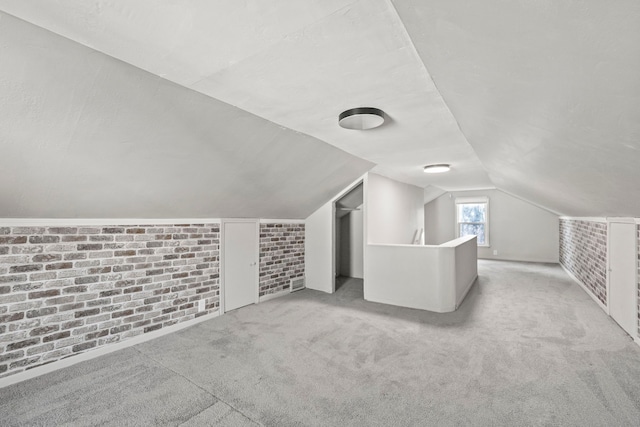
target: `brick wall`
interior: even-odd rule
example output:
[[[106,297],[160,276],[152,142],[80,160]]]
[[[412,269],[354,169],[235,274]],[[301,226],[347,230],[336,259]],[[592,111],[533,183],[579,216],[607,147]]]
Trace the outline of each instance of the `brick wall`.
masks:
[[[183,225],[97,226],[67,227],[0,227],[0,377],[15,373],[217,311],[219,306],[219,264],[220,224],[190,224]],[[205,310],[198,312],[197,303],[205,300]]]
[[[266,295],[289,290],[291,278],[304,277],[304,261],[305,255],[304,248],[305,224],[290,224],[266,223],[260,225],[260,272],[259,293],[260,297]]]
[[[638,258],[638,280],[637,297],[638,303],[637,307],[638,317],[638,329],[637,334],[639,339],[640,337],[640,223],[637,227],[638,248],[637,252]]]
[[[607,304],[606,282],[607,250],[607,224],[602,222],[565,219],[560,218],[560,263],[588,288],[603,304]]]

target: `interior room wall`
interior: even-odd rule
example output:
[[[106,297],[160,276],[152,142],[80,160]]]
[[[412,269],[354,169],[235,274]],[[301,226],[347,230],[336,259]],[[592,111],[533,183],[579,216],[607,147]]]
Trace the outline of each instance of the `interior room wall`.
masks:
[[[595,300],[600,302],[600,306],[606,311],[608,302],[607,285],[608,251],[608,231],[606,218],[570,218],[562,217],[560,221],[560,234],[559,238],[560,256],[560,263],[582,286]],[[638,275],[637,280],[637,300],[638,328],[636,342],[640,345],[640,257],[637,262]],[[637,253],[640,254],[640,218],[636,218],[636,230],[638,242]]]
[[[455,207],[452,193],[445,193],[432,201],[424,205],[424,232],[425,244],[430,245],[438,245],[454,239],[455,237]]]
[[[305,224],[300,222],[293,223],[283,222],[268,222],[260,224],[259,283],[259,297],[271,296],[278,293],[290,291],[290,283],[292,279],[304,277],[305,261],[304,250]]]
[[[638,260],[638,299],[637,303],[638,315],[638,332],[637,330],[638,337],[637,343],[640,344],[640,255],[639,255]],[[640,224],[638,224],[637,227],[638,244],[637,253],[640,254]]]
[[[400,182],[369,172],[366,191],[366,200],[367,232],[366,241],[370,244],[412,244],[415,232],[424,227],[424,190],[416,186]]]
[[[333,243],[335,228],[334,224],[338,222],[335,217],[334,206],[335,202],[364,181],[365,191],[369,174],[365,175],[349,185],[305,219],[305,269],[306,287],[329,293],[333,293],[333,285],[336,272],[335,267],[335,259],[336,255]]]
[[[92,225],[51,225],[3,226],[0,219],[0,377],[11,375],[68,357],[116,344],[141,335],[167,328],[207,315],[219,313],[220,293],[220,222],[190,223],[186,220],[168,224],[118,225],[101,224],[96,220],[87,221]],[[304,276],[304,224],[280,221],[260,224],[260,296],[288,291],[290,278]]]
[[[339,250],[339,259],[340,257],[339,269],[340,275],[348,277],[358,278],[362,279],[364,275],[363,256],[363,212],[361,210],[351,212],[340,219],[340,226],[341,232]]]
[[[307,218],[305,222],[306,231],[305,248],[306,288],[332,293],[333,276],[332,259],[335,256],[332,247],[333,231],[333,200],[326,203]]]
[[[0,227],[0,375],[12,374],[173,325],[218,311],[220,294],[219,269],[220,223],[199,224],[141,225],[120,226],[116,225]]]
[[[604,218],[600,221],[588,220],[578,220],[561,218],[559,227],[560,231],[559,240],[560,255],[559,260],[560,264],[580,282],[585,286],[583,287],[602,303],[603,307],[607,305],[607,246],[608,242],[607,231],[607,224]]]
[[[489,230],[490,247],[478,247],[478,258],[544,262],[558,262],[559,258],[559,217],[555,214],[498,190],[479,190],[475,191],[454,192],[446,193],[424,206],[425,243],[432,245],[442,244],[456,237],[456,222],[455,201],[456,197],[466,197],[487,196],[489,200]]]
[[[334,224],[335,226],[335,230],[336,242],[340,242],[335,245],[334,261],[335,269],[335,273],[336,277],[342,274],[342,238],[343,240],[342,231],[343,227],[341,219],[336,211],[336,216]]]

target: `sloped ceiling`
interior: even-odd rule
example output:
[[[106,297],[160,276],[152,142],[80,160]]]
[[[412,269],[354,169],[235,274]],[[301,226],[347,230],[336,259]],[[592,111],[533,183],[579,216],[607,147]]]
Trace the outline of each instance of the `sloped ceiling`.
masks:
[[[464,133],[497,187],[560,213],[578,216],[640,216],[640,48],[640,2],[632,0],[610,2],[597,0],[573,1],[523,1],[489,0],[478,2],[458,0],[392,0],[420,55]]]
[[[376,164],[375,172],[423,187],[432,183],[453,189],[493,187],[485,170],[463,135],[415,50],[392,4],[387,0],[278,0],[272,1],[142,0],[133,2],[128,0],[70,0],[45,2],[0,0],[0,9],[61,35],[169,80],[240,108],[285,127],[314,137]],[[347,130],[336,125],[339,112],[361,105],[382,108],[390,116],[386,126],[367,132]],[[453,171],[447,178],[424,175],[422,168],[426,163],[453,162]]]
[[[580,216],[640,216],[640,191],[633,185],[640,177],[640,78],[640,6],[631,0],[566,2],[489,0],[483,3],[458,0],[244,0],[158,0],[34,1],[0,0],[1,10],[146,71],[154,76],[147,92],[126,92],[142,71],[116,61],[122,73],[106,73],[87,90],[134,96],[144,107],[135,110],[149,120],[135,120],[139,130],[177,121],[173,111],[150,114],[159,105],[168,106],[182,97],[189,100],[179,114],[190,125],[155,131],[154,138],[171,133],[174,140],[208,140],[208,150],[195,163],[224,152],[234,156],[237,145],[218,145],[233,133],[253,162],[238,162],[226,173],[208,173],[202,180],[221,183],[219,200],[232,198],[233,211],[255,216],[260,209],[276,213],[271,194],[295,204],[304,196],[282,181],[289,177],[309,185],[315,178],[320,188],[300,212],[284,207],[280,214],[297,218],[322,201],[331,188],[375,164],[374,172],[425,188],[425,198],[445,191],[496,187],[558,213]],[[346,108],[371,105],[385,110],[390,117],[383,127],[365,133],[338,128],[337,115]],[[127,174],[138,165],[140,194],[156,184],[153,166],[119,162],[125,151],[113,152],[110,165]],[[186,164],[194,159],[187,145],[172,188],[178,203],[190,203],[193,197],[178,195],[180,185],[193,185],[200,176]],[[305,141],[316,149],[324,143],[340,148],[332,153],[346,163],[339,167],[328,159],[318,169],[307,167],[304,158],[325,159],[298,142]],[[285,145],[291,163],[251,172],[267,161],[280,161],[282,156],[262,157],[276,141]],[[452,172],[438,176],[422,174],[422,166],[431,163],[452,163]],[[98,139],[79,161],[109,151]],[[161,200],[160,186],[147,197],[149,206]],[[241,194],[250,182],[264,187],[252,194]],[[162,147],[169,159],[178,150],[167,141]],[[94,111],[95,120],[115,114],[112,110]],[[86,173],[106,166],[102,159],[93,163]],[[24,73],[17,65],[0,76]],[[72,159],[79,155],[78,147],[65,151]],[[75,135],[77,125],[59,125]],[[24,140],[33,136],[15,126],[10,131],[25,133]],[[30,181],[22,172],[12,179]],[[288,148],[298,146],[302,150],[292,155]],[[117,126],[124,139],[128,128]],[[218,109],[235,113],[212,115]],[[229,184],[241,176],[242,185]],[[22,199],[35,196],[30,189]],[[82,179],[85,172],[72,172]],[[150,171],[154,180],[144,180]],[[157,212],[168,212],[163,204]],[[293,164],[301,166],[291,174]]]
[[[0,217],[89,218],[192,218],[230,217],[304,218],[373,165],[314,138],[282,127],[247,112],[178,85],[0,12],[0,172]]]

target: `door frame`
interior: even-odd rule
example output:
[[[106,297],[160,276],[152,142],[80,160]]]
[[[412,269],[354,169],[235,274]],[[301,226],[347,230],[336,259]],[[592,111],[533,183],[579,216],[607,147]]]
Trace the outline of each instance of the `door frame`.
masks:
[[[221,233],[220,240],[220,248],[219,252],[220,256],[220,273],[219,277],[220,281],[220,314],[224,314],[226,312],[225,301],[225,273],[224,269],[225,239],[225,223],[254,223],[257,246],[256,251],[257,257],[256,261],[255,287],[254,304],[259,303],[259,273],[260,267],[259,263],[260,253],[260,224],[259,219],[251,218],[223,218],[221,221],[221,225],[220,229]]]
[[[611,296],[610,289],[610,276],[611,270],[610,263],[611,259],[610,255],[611,223],[626,224],[633,224],[636,231],[637,229],[637,223],[635,218],[623,217],[612,217],[607,219],[607,240],[606,263],[606,280],[607,302],[607,313],[615,322],[615,320],[611,314],[611,308],[610,300]],[[634,249],[635,247],[634,258],[636,261],[636,272],[638,268],[638,245],[634,244]],[[638,335],[637,326],[636,324],[635,335],[631,337],[638,342]],[[637,240],[637,230],[634,234]],[[638,282],[636,273],[636,288]]]
[[[331,230],[331,238],[332,242],[331,249],[331,282],[332,280],[331,294],[335,293],[336,289],[336,284],[337,270],[336,261],[337,247],[340,243],[337,238],[337,229],[338,225],[336,219],[337,208],[336,203],[346,195],[360,185],[363,185],[363,203],[362,207],[363,217],[363,258],[365,257],[365,253],[367,241],[366,228],[366,206],[365,202],[366,196],[366,188],[365,177],[361,177],[343,190],[331,200],[332,207]]]

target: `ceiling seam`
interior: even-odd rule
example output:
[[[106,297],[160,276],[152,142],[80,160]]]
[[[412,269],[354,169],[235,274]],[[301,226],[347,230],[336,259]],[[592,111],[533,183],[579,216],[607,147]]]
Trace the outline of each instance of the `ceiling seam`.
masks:
[[[224,71],[233,68],[238,65],[261,54],[265,51],[268,50],[282,42],[287,40],[291,35],[298,34],[339,13],[345,9],[352,7],[353,4],[361,2],[363,0],[355,0],[346,5],[308,24],[288,33],[281,38],[265,47],[260,51],[244,57],[243,58],[224,68],[222,68],[193,82],[189,83],[189,85],[195,85],[201,82],[219,74]]]
[[[396,17],[398,22],[403,30],[404,35],[405,35],[414,54],[419,61],[428,77],[434,86],[446,109],[453,119],[457,127],[467,144],[471,149],[482,168],[493,185],[496,186],[488,170],[480,158],[477,154],[475,149],[469,141],[458,120],[453,113],[428,69],[417,49],[405,25],[392,0],[386,0],[390,8]]]

